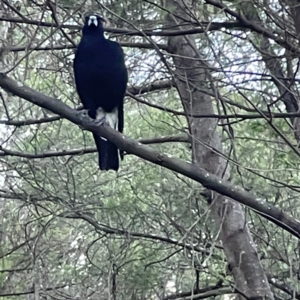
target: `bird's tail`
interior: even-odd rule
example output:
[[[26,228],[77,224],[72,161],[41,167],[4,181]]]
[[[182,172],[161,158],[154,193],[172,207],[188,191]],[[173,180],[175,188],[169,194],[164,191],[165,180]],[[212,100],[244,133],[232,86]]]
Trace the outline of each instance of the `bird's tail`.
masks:
[[[99,164],[100,170],[109,170],[111,169],[117,171],[119,167],[118,148],[111,142],[107,140],[102,139],[100,136],[93,134],[94,138],[98,152],[99,160]]]

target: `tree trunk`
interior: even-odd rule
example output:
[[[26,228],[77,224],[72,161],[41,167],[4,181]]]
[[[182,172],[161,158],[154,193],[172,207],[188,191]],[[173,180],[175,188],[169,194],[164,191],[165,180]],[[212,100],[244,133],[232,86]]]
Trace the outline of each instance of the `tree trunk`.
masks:
[[[260,261],[246,222],[244,213],[240,205],[236,202],[215,193],[211,193],[211,198],[213,201],[211,208],[216,222],[220,229],[220,238],[222,242],[230,270],[234,278],[236,291],[240,293],[249,299],[273,299],[272,293]],[[197,50],[195,40],[193,36],[177,36],[168,38],[168,50],[170,54],[174,54],[173,59],[175,66],[175,83],[183,105],[186,114],[213,114],[213,106],[211,98],[199,90],[204,88],[214,90],[214,85],[211,79],[208,65]],[[221,139],[217,131],[218,119],[188,117],[188,121],[191,137],[192,135],[192,159],[194,163],[208,171],[213,173],[226,180],[230,179],[230,171],[226,160],[217,153],[214,149],[222,153]],[[168,11],[173,12],[167,15],[166,20],[171,25],[180,26],[184,25],[184,29],[187,29],[187,25],[191,18],[191,1],[173,0],[167,0],[166,3]]]

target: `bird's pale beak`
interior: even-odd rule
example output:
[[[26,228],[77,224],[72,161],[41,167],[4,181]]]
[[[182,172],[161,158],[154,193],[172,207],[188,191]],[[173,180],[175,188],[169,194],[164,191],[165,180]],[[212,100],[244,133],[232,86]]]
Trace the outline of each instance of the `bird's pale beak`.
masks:
[[[88,22],[88,26],[91,26],[92,24],[97,27],[98,25],[98,21],[96,16],[90,16]]]

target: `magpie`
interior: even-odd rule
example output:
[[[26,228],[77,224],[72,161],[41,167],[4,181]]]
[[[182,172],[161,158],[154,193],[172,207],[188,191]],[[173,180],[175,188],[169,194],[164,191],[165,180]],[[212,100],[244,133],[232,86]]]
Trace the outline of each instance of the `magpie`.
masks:
[[[128,80],[127,70],[125,64],[124,53],[121,46],[118,43],[105,38],[103,26],[105,21],[100,15],[90,15],[85,18],[85,22],[82,31],[82,37],[75,54],[74,62],[73,66],[76,86],[79,97],[85,109],[87,110],[90,117],[106,124],[122,133],[124,124],[124,113],[123,109],[124,103],[124,97]],[[118,149],[115,144],[103,138],[96,134],[93,134],[98,153],[99,163],[100,170],[113,170],[117,171],[119,167]],[[123,161],[124,154],[122,150],[120,156]]]

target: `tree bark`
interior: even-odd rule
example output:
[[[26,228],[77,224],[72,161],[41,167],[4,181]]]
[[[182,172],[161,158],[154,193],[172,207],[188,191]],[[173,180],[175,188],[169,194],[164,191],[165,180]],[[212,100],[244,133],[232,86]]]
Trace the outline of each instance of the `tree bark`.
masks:
[[[260,261],[246,222],[244,213],[240,204],[232,200],[215,193],[211,193],[212,204],[211,207],[216,223],[220,230],[220,238],[222,242],[230,270],[234,278],[236,290],[249,299],[274,299],[264,271]],[[214,86],[210,74],[208,65],[197,50],[194,36],[178,36],[168,38],[168,52],[173,55],[173,60],[175,67],[174,80],[186,114],[213,114],[213,109],[212,99],[206,94],[199,91],[204,88],[214,90]],[[221,139],[217,131],[217,120],[208,118],[203,119],[199,118],[187,117],[191,136],[192,136],[192,157],[193,163],[206,170],[226,180],[230,179],[230,172],[226,160],[217,153],[214,149],[222,153],[222,148]],[[166,0],[166,8],[170,12],[165,19],[170,25],[183,26],[186,30],[191,19],[191,1],[187,0]]]

